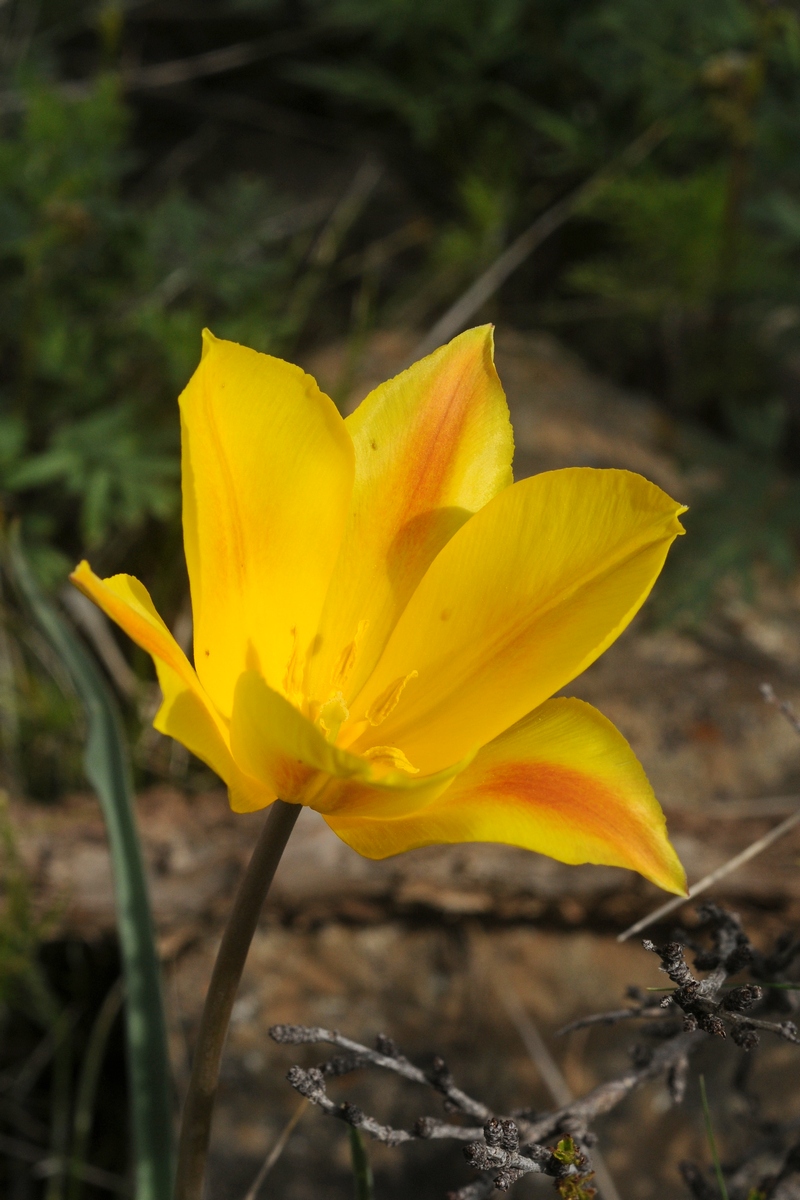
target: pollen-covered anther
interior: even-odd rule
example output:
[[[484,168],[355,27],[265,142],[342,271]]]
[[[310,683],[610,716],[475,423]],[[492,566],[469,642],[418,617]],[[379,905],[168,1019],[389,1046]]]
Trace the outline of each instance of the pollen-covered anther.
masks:
[[[319,708],[318,722],[323,729],[329,742],[335,743],[342,725],[349,719],[349,710],[345,703],[343,694],[338,690],[324,703]]]
[[[418,671],[414,670],[404,677],[399,677],[376,698],[367,710],[366,717],[370,725],[379,726],[391,713],[397,705],[404,689],[408,682],[418,676]]]
[[[284,678],[284,693],[289,700],[297,706],[302,698],[302,681],[304,662],[304,657],[299,650],[299,640],[297,628],[291,628],[292,648]]]
[[[420,769],[412,765],[400,748],[389,746],[375,746],[365,751],[363,756],[377,765],[388,767],[393,770],[400,770],[410,774],[418,774]]]
[[[345,646],[340,655],[333,672],[333,686],[340,689],[344,687],[351,674],[356,661],[359,647],[369,622],[362,619],[358,625],[355,637]]]

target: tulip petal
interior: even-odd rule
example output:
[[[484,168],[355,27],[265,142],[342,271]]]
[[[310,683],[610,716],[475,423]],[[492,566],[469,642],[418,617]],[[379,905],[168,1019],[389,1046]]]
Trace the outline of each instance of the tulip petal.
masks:
[[[401,617],[373,675],[350,709],[354,721],[368,722],[376,705],[398,680],[409,680],[399,700],[352,743],[359,754],[375,743],[397,745],[424,774],[435,772],[489,741],[539,705],[586,668],[614,641],[642,605],[661,569],[670,544],[683,529],[676,517],[684,508],[644,478],[626,471],[572,468],[523,479],[496,497],[455,535],[432,564]]]
[[[318,652],[307,677],[308,694],[324,698],[333,686],[355,695],[374,666],[400,613],[436,554],[466,520],[512,482],[513,438],[506,400],[494,366],[491,326],[471,329],[373,391],[346,421],[355,449],[356,468],[351,513],[323,613]]]
[[[222,713],[230,717],[237,678],[245,669],[259,669],[269,684],[278,690],[292,689],[290,661],[303,660],[315,635],[349,510],[354,465],[352,442],[333,403],[299,367],[206,334],[202,361],[180,398],[182,425],[183,524],[195,627],[195,664],[204,687]]]
[[[204,691],[194,670],[155,608],[147,590],[137,579],[126,575],[119,575],[103,580],[93,573],[87,562],[82,561],[70,577],[72,582],[126,632],[135,642],[152,656],[162,692],[162,703],[153,721],[154,726],[160,732],[177,740],[208,765],[229,785],[232,805],[239,810],[248,811],[265,807],[275,799],[275,794],[242,772],[232,758],[226,725]]]
[[[268,686],[257,671],[248,671],[241,675],[236,686],[231,724],[231,750],[236,761],[247,774],[256,778],[282,798],[289,801],[297,799],[317,773],[346,778],[371,775],[370,763],[347,752],[328,742],[320,730],[286,699]]]
[[[485,747],[439,798],[417,812],[396,819],[374,818],[341,810],[325,816],[329,825],[347,843],[368,858],[382,858],[424,845],[460,842],[500,842],[524,847],[570,864],[589,862],[633,869],[669,892],[686,894],[685,873],[667,837],[664,817],[642,768],[627,742],[611,723],[593,707],[577,699],[550,700]]]

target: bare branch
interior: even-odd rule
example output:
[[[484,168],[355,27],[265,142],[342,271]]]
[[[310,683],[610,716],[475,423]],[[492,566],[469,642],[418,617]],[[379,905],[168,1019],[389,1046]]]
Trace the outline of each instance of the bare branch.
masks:
[[[454,1109],[482,1121],[488,1120],[493,1114],[487,1106],[470,1097],[455,1085],[444,1061],[436,1058],[429,1074],[415,1066],[406,1058],[397,1052],[390,1054],[368,1048],[343,1036],[339,1032],[319,1027],[306,1027],[290,1025],[276,1025],[270,1029],[270,1037],[281,1044],[329,1043],[346,1050],[357,1057],[359,1066],[368,1064],[392,1071],[413,1082],[432,1087],[441,1094]],[[382,1047],[395,1049],[389,1038],[381,1037],[378,1042]]]
[[[638,1018],[656,1018],[663,1019],[664,1014],[661,1005],[645,1004],[638,1006],[604,1012],[577,1019],[567,1024],[556,1031],[556,1036],[563,1036],[571,1032],[596,1025],[613,1025],[623,1021]]]
[[[366,1114],[355,1105],[346,1102],[338,1104],[328,1097],[325,1087],[324,1073],[318,1068],[303,1069],[298,1066],[293,1066],[287,1076],[289,1083],[305,1098],[322,1109],[328,1115],[333,1116],[367,1133],[376,1140],[392,1146],[408,1141],[414,1140],[414,1133],[384,1125]]]
[[[519,1116],[513,1118],[526,1142],[535,1143],[555,1134],[568,1133],[581,1138],[594,1118],[611,1110],[632,1091],[643,1083],[665,1073],[694,1049],[705,1036],[699,1031],[680,1034],[657,1049],[647,1063],[630,1069],[616,1079],[600,1085],[579,1099],[573,1100],[551,1113],[535,1119]],[[420,1138],[430,1139],[449,1138],[467,1141],[478,1140],[482,1135],[483,1129],[448,1124],[429,1117],[419,1118],[413,1131],[397,1130],[366,1117],[356,1106],[336,1103],[328,1097],[325,1087],[325,1065],[317,1068],[292,1067],[288,1078],[293,1087],[328,1114],[354,1124],[378,1140],[394,1145]],[[391,1058],[352,1041],[337,1032],[318,1027],[292,1026],[273,1026],[271,1037],[284,1044],[309,1044],[323,1042],[339,1046],[360,1057],[363,1063],[390,1070],[406,1078],[440,1090],[431,1078],[402,1056]],[[481,1106],[488,1115],[485,1120],[500,1119]],[[463,1095],[457,1088],[445,1095]],[[467,1098],[476,1108],[478,1103]]]
[[[800,718],[791,703],[788,701],[778,699],[771,684],[765,682],[760,685],[760,691],[765,702],[778,708],[796,733],[800,734]]]
[[[615,1079],[599,1085],[584,1096],[554,1112],[527,1123],[526,1136],[538,1142],[562,1131],[569,1132],[578,1137],[591,1121],[615,1108],[625,1097],[644,1083],[665,1073],[683,1057],[693,1052],[705,1037],[699,1032],[682,1033],[657,1048],[647,1065],[630,1069]]]

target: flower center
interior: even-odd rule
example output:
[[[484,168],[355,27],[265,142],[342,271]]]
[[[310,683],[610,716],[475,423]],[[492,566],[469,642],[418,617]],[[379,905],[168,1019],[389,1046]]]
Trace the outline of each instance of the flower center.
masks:
[[[336,662],[332,677],[332,690],[324,702],[306,697],[303,690],[305,655],[301,652],[296,629],[292,629],[293,643],[284,679],[284,693],[287,699],[321,729],[329,743],[347,748],[353,744],[369,727],[379,727],[396,708],[408,683],[419,675],[416,670],[394,680],[370,705],[363,719],[350,723],[350,713],[343,690],[351,675],[357,659],[359,646],[367,626],[367,621],[360,621],[356,635],[343,649]],[[371,747],[362,752],[364,757],[371,761],[380,773],[400,770],[414,775],[419,772],[399,747],[383,745]]]

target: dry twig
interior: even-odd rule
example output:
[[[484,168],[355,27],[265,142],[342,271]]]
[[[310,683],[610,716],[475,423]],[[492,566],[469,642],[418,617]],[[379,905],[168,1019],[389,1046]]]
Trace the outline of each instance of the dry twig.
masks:
[[[395,1146],[421,1139],[448,1139],[463,1142],[465,1159],[480,1177],[450,1195],[451,1200],[484,1200],[496,1189],[507,1190],[526,1173],[550,1174],[561,1197],[588,1198],[595,1194],[590,1166],[585,1150],[595,1144],[591,1124],[646,1082],[664,1076],[673,1103],[679,1103],[685,1092],[690,1056],[707,1038],[730,1038],[746,1052],[756,1047],[762,1031],[799,1045],[800,1036],[792,1020],[767,1020],[753,1012],[759,1005],[791,1006],[789,993],[762,989],[759,982],[777,983],[800,952],[800,943],[784,937],[769,956],[754,951],[736,916],[713,904],[699,909],[700,928],[710,931],[711,947],[696,947],[695,968],[709,973],[701,980],[686,963],[683,945],[695,945],[689,935],[660,947],[645,941],[644,947],[657,955],[674,988],[657,1004],[641,990],[631,990],[633,1005],[572,1023],[567,1029],[640,1018],[651,1044],[636,1047],[632,1067],[574,1100],[552,1059],[551,1083],[562,1102],[556,1110],[542,1114],[521,1110],[499,1115],[458,1087],[441,1057],[426,1072],[409,1061],[385,1035],[379,1035],[375,1050],[326,1028],[280,1025],[269,1031],[277,1042],[295,1045],[325,1042],[344,1052],[313,1068],[293,1066],[287,1076],[293,1087],[325,1113],[359,1129],[387,1145]],[[411,1129],[394,1128],[347,1101],[339,1102],[328,1096],[327,1081],[363,1068],[382,1068],[440,1094],[447,1112],[467,1120],[454,1123],[427,1115],[419,1117]],[[726,979],[748,967],[754,980],[726,990]],[[794,1148],[786,1155],[781,1171],[794,1171]],[[541,1047],[537,1041],[530,1051],[541,1065]],[[530,1040],[530,1028],[526,1025],[526,1045]]]
[[[305,1098],[297,1107],[276,1140],[244,1198],[244,1200],[256,1200],[259,1192],[266,1178],[277,1162],[284,1150],[294,1130],[309,1106]]]
[[[537,1027],[523,1005],[515,989],[505,980],[503,987],[497,986],[498,997],[505,1008],[542,1080],[556,1105],[563,1106],[570,1104],[574,1096],[558,1064],[548,1048]],[[592,1157],[596,1181],[599,1185],[601,1200],[621,1200],[613,1178],[599,1150],[595,1147]]]
[[[800,822],[800,808],[782,822],[738,854],[691,886],[685,897],[675,897],[632,925],[618,936],[617,941],[623,942],[676,910],[767,849]],[[766,702],[777,707],[796,732],[800,733],[800,718],[788,701],[779,701],[771,685],[765,682],[760,689]]]

